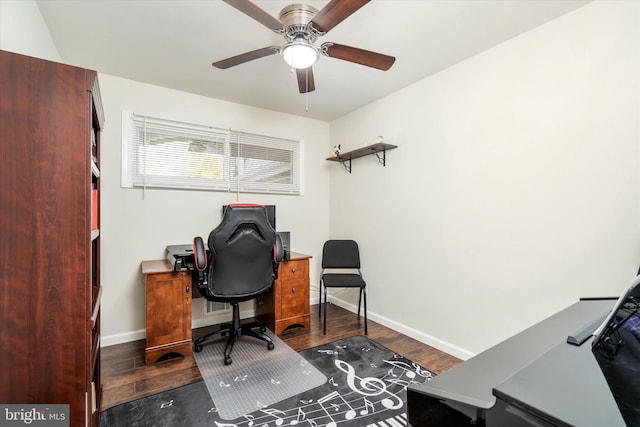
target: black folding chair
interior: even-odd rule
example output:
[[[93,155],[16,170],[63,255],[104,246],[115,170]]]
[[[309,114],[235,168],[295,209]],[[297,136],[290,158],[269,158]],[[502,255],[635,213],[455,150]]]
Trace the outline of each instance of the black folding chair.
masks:
[[[358,244],[353,240],[330,240],[325,242],[323,247],[322,264],[322,270],[320,278],[320,287],[323,292],[324,298],[324,304],[320,304],[319,309],[319,316],[322,316],[322,306],[324,306],[324,313],[323,334],[326,334],[326,324],[327,288],[359,288],[360,292],[358,306],[358,319],[360,316],[361,302],[364,301],[364,334],[368,335],[367,322],[366,293],[366,283],[363,278],[360,268],[360,260]],[[354,272],[346,272],[343,270],[351,270]]]

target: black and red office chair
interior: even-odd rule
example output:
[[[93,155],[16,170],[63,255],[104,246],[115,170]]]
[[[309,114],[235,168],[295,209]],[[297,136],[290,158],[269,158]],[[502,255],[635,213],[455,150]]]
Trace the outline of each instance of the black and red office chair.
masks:
[[[324,311],[323,334],[326,334],[326,324],[327,288],[359,288],[358,319],[360,316],[361,304],[364,300],[364,334],[368,335],[367,320],[366,283],[363,278],[360,268],[361,268],[359,250],[358,244],[353,240],[328,240],[323,244],[322,269],[320,277],[320,287],[323,291],[324,303],[319,305],[319,316],[321,316],[321,308],[324,307]]]
[[[266,209],[263,205],[247,204],[231,204],[225,210],[222,221],[208,236],[208,251],[201,237],[194,238],[194,258],[196,270],[197,286],[202,296],[208,300],[229,303],[234,311],[231,323],[223,324],[219,331],[204,336],[194,341],[194,350],[200,353],[204,342],[215,336],[228,336],[224,353],[224,362],[227,366],[232,363],[231,354],[234,344],[241,335],[251,336],[267,342],[267,349],[272,350],[274,345],[270,337],[265,334],[267,328],[259,322],[241,323],[238,303],[253,299],[270,289],[277,277],[278,266],[283,254],[282,242],[268,221]]]

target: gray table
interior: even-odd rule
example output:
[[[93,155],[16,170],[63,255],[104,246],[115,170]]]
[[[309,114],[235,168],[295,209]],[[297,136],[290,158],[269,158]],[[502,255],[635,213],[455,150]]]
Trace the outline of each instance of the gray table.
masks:
[[[568,335],[575,333],[604,317],[611,309],[615,301],[610,299],[603,300],[582,300],[495,346],[485,351],[423,384],[408,386],[409,402],[419,402],[420,395],[437,399],[474,420],[486,420],[487,411],[496,404],[496,398],[493,393],[493,389],[503,384],[505,393],[511,393],[515,384],[506,382],[524,368],[543,356],[559,345],[584,349],[591,346],[587,343],[580,347],[571,346],[565,343]],[[410,421],[413,407],[408,406]]]

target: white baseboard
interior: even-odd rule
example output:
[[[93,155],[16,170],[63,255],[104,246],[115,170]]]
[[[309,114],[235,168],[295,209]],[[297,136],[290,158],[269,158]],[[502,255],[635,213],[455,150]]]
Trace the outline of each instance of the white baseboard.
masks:
[[[119,344],[145,339],[146,335],[146,329],[135,331],[117,334],[105,336],[102,336],[100,340],[101,347],[106,347]]]
[[[110,335],[101,337],[101,348],[133,341],[141,340],[146,338],[146,329],[118,334]],[[232,311],[228,311],[222,314],[208,316],[205,318],[199,319],[192,321],[192,329],[218,324],[231,321],[232,315]],[[253,309],[249,309],[240,311],[241,319],[253,317],[255,313]]]
[[[476,354],[439,339],[370,311],[368,311],[368,318],[374,321],[410,337],[463,360],[467,360]],[[113,345],[144,339],[146,335],[145,329],[125,333],[117,334],[101,337],[101,347],[107,347]],[[231,320],[231,313],[228,312],[223,314],[209,316],[205,318],[192,321],[192,328],[198,328],[226,322]],[[334,304],[354,313],[357,313],[357,306],[332,296],[328,295],[329,302]],[[241,311],[241,318],[246,318],[253,317],[255,313],[253,309]],[[310,300],[310,305],[316,305],[320,303],[320,297],[315,297]]]
[[[475,355],[475,354],[452,344],[434,337],[412,328],[372,312],[367,311],[368,318],[374,321],[410,337],[435,348],[449,354],[462,360],[467,360]],[[330,302],[345,309],[357,314],[357,306],[329,295],[328,298]]]

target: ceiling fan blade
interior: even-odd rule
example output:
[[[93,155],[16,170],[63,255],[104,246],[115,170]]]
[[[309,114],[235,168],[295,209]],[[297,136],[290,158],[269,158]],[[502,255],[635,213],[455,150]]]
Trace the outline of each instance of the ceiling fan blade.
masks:
[[[357,48],[339,44],[327,42],[321,46],[321,50],[327,54],[330,57],[351,62],[385,71],[389,69],[395,62],[395,57]]]
[[[296,73],[298,82],[299,90],[300,93],[306,93],[311,92],[315,90],[315,86],[312,67],[309,67],[305,69],[296,69]]]
[[[310,23],[315,30],[325,34],[371,0],[331,0],[327,5],[316,14]]]
[[[212,63],[213,66],[220,69],[225,69],[244,63],[267,56],[277,53],[280,49],[279,46],[270,46],[267,47],[248,52],[238,55],[222,60]]]
[[[269,14],[252,2],[248,0],[222,0],[226,3],[262,24],[275,32],[280,32],[283,28],[282,23],[277,19]]]

